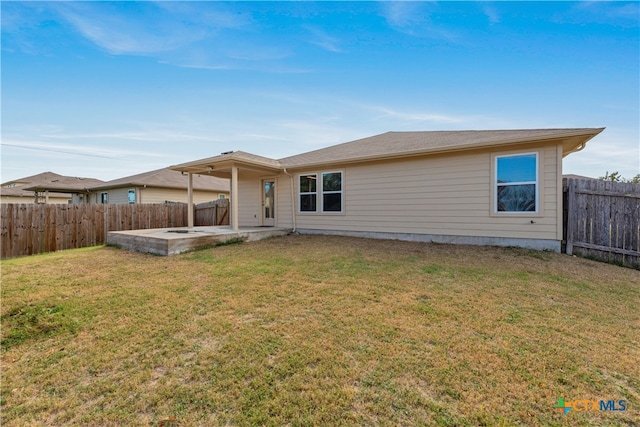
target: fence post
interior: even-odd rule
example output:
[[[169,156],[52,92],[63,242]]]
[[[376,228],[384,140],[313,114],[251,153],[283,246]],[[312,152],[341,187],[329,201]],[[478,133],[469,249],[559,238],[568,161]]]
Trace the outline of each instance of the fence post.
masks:
[[[576,205],[575,179],[567,179],[568,188],[567,189],[568,193],[567,198],[567,210],[568,208],[567,217],[567,233],[566,250],[566,254],[571,255],[573,254],[573,244],[574,240],[575,224],[577,218]]]

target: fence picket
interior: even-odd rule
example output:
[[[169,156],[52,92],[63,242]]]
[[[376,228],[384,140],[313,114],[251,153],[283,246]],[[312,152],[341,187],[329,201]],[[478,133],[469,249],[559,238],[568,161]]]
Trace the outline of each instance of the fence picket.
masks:
[[[567,213],[564,226],[565,232],[566,254],[574,254],[633,267],[640,268],[640,184],[621,183],[592,180],[565,179],[563,184]]]
[[[148,228],[187,227],[187,204],[172,203],[170,204],[142,204],[136,205],[122,204],[114,205],[92,204],[79,205],[25,204],[0,204],[1,220],[1,241],[0,255],[2,259],[53,251],[104,244],[108,231],[115,231]]]

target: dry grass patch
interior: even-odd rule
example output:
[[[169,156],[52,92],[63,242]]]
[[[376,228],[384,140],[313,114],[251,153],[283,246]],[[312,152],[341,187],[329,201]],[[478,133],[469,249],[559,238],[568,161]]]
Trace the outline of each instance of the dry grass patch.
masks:
[[[2,261],[2,425],[396,425],[635,425],[640,406],[640,271],[560,255],[512,249],[438,245],[319,236],[291,236],[258,242],[219,247],[164,259],[110,248],[94,248]],[[558,399],[625,399],[628,411],[562,414],[552,407]]]

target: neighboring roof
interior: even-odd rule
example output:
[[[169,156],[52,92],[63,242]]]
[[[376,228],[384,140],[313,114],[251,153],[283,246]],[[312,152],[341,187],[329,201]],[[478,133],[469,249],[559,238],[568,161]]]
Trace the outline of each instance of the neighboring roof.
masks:
[[[239,151],[226,153],[217,156],[172,166],[171,169],[195,173],[225,171],[233,164],[242,166],[259,167],[271,170],[308,167],[320,165],[369,161],[483,148],[502,147],[520,144],[554,141],[562,145],[564,156],[584,148],[586,142],[601,132],[605,128],[572,128],[570,129],[544,129],[436,131],[390,132],[276,160]]]
[[[187,189],[187,176],[182,175],[181,171],[172,170],[168,168],[163,168],[106,182],[101,185],[94,186],[90,190],[103,190],[122,187],[140,187],[144,186],[151,187],[183,189]],[[205,175],[194,175],[193,180],[193,188],[197,190],[228,192],[230,191],[230,185],[229,180]]]
[[[1,194],[5,196],[34,197],[34,191],[38,191],[49,190],[54,192],[49,194],[50,197],[69,197],[68,193],[84,189],[90,186],[102,183],[103,181],[91,178],[73,177],[60,175],[52,172],[43,172],[43,173],[6,182],[2,184]]]

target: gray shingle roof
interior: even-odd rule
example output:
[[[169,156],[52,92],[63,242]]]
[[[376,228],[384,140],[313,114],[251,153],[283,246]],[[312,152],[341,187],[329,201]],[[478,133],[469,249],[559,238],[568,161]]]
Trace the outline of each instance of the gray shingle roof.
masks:
[[[230,162],[248,163],[273,169],[298,168],[312,166],[386,159],[409,156],[448,152],[470,149],[496,147],[548,140],[562,140],[565,155],[582,146],[586,142],[605,128],[565,128],[559,129],[478,130],[456,131],[435,131],[389,132],[304,153],[276,160],[239,151],[231,152],[217,156],[176,165],[170,168],[186,171],[204,171],[207,165],[226,164]]]
[[[254,164],[258,166],[264,166],[279,169],[281,168],[280,162],[276,160],[242,151],[234,151],[219,155],[194,161],[188,162],[173,166],[171,168],[189,169],[189,167],[194,166],[202,167],[203,165],[229,161],[238,161],[246,163]]]
[[[389,132],[305,153],[278,160],[283,167],[296,167],[334,162],[371,160],[379,158],[389,158],[417,154],[459,150],[464,149],[504,145],[524,142],[558,138],[581,133],[599,133],[602,129],[584,128],[578,129],[542,129],[508,130],[431,131],[405,132]]]
[[[103,183],[103,184],[92,187],[92,190],[96,190],[113,188],[131,186],[142,186],[185,189],[187,188],[187,177],[182,175],[181,172],[167,168],[156,170],[121,178]],[[193,180],[194,189],[203,190],[229,192],[230,188],[229,180],[205,175],[194,175]]]
[[[103,183],[103,181],[97,179],[91,178],[73,177],[60,175],[52,172],[45,172],[34,175],[7,182],[2,184],[2,195],[6,195],[28,197],[33,197],[33,192],[42,189],[47,189],[58,193],[50,193],[50,196],[69,196],[69,190],[83,190],[89,187]],[[17,186],[10,188],[5,188],[5,185],[10,185],[15,183]]]

